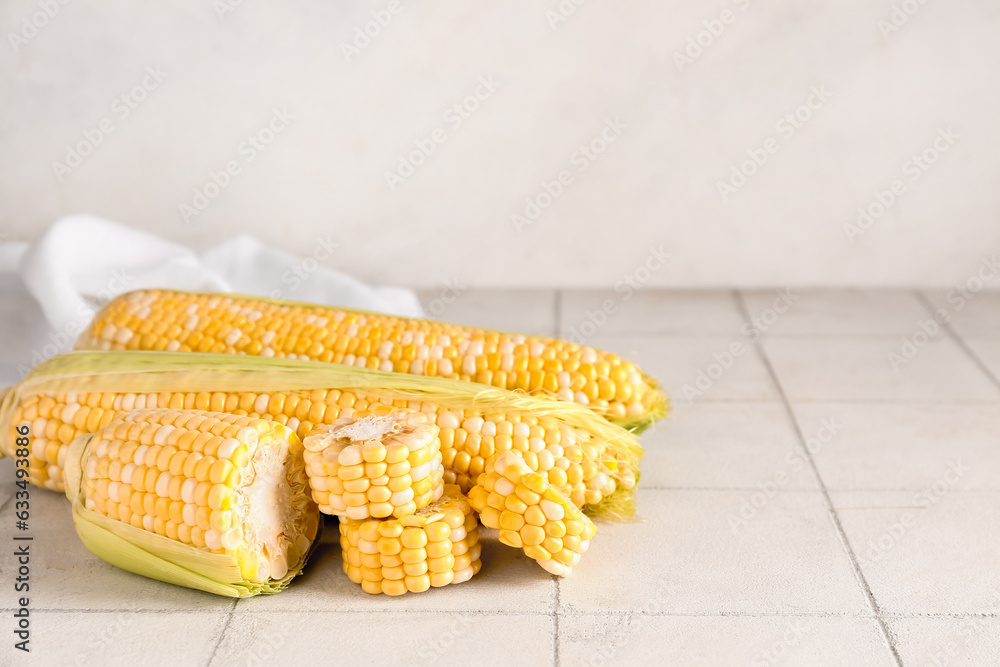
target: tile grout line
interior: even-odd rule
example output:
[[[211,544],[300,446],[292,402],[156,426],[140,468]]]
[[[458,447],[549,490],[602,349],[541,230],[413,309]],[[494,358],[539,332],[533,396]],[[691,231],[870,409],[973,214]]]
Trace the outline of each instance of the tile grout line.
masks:
[[[562,325],[561,321],[563,306],[563,298],[564,290],[556,288],[553,303],[553,312],[555,320],[553,330],[555,338],[562,338]]]
[[[217,637],[211,653],[206,663],[206,667],[210,667],[214,661],[217,652],[231,623],[238,599],[234,599],[229,609],[222,627]]]
[[[946,321],[938,323],[946,333],[963,351],[971,360],[985,375],[997,389],[1000,389],[1000,379],[996,375],[974,351],[968,344],[951,325],[950,321]],[[921,302],[926,309],[929,315],[936,321],[938,321],[935,315],[936,311],[933,304],[925,294],[920,290],[915,290],[914,294],[917,300]]]
[[[804,455],[808,461],[818,484],[838,536],[847,554],[856,578],[860,585],[870,608],[874,614],[884,639],[897,666],[903,667],[902,661],[887,624],[881,615],[881,610],[848,539],[812,453],[806,445],[806,441],[787,396],[774,368],[759,339],[755,339],[753,343],[756,351],[767,371],[780,397]],[[733,296],[745,321],[749,321],[750,317],[742,293],[738,290],[733,290]]]

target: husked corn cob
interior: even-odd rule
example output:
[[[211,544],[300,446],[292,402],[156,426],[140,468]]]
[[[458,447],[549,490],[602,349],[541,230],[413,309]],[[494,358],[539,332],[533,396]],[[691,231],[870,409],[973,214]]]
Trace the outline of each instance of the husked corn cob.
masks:
[[[411,514],[440,498],[444,487],[440,448],[439,427],[432,423],[424,413],[406,409],[396,410],[388,406],[379,406],[370,411],[356,409],[351,416],[338,419],[331,424],[314,428],[304,440],[306,466],[313,497],[322,512],[356,520],[393,516],[397,518]]]
[[[136,410],[82,438],[72,474],[77,477],[69,495],[88,512],[101,516],[76,521],[85,544],[104,559],[131,571],[160,578],[155,559],[179,553],[178,545],[220,557],[215,560],[231,566],[231,581],[215,582],[223,587],[202,586],[204,575],[193,568],[193,580],[171,581],[224,594],[248,594],[279,591],[303,566],[319,527],[319,510],[309,497],[301,442],[290,430],[275,422],[224,413],[167,409]],[[102,529],[145,551],[146,557],[135,557],[135,549],[108,547],[108,535]]]
[[[360,584],[366,593],[400,595],[407,592],[423,592],[430,588],[465,582],[477,573],[481,567],[478,522],[467,499],[456,485],[445,485],[442,499],[410,515],[394,519],[341,520],[340,529],[344,571],[353,582]]]
[[[228,353],[295,358],[339,363],[365,368],[477,382],[501,388],[555,396],[587,406],[627,428],[643,429],[666,413],[666,399],[654,381],[633,364],[611,353],[552,338],[521,335],[412,318],[246,296],[164,290],[141,290],[122,295],[103,309],[77,341],[76,349],[114,349]]]
[[[547,571],[558,576],[568,576],[586,550],[596,530],[594,524],[567,498],[552,487],[541,474],[532,471],[516,452],[508,452],[492,459],[469,494],[470,503],[479,514],[481,522],[487,527],[499,529],[499,540],[509,546],[521,549]]]
[[[318,425],[332,424],[359,411],[388,408],[417,410],[438,426],[445,481],[469,489],[491,455],[517,449],[531,468],[544,472],[550,482],[583,508],[621,518],[628,514],[641,451],[632,435],[575,405],[514,395],[497,389],[479,390],[474,385],[300,361],[214,355],[107,352],[74,352],[41,364],[20,384],[7,390],[0,411],[0,432],[8,435],[0,448],[11,453],[17,425],[29,425],[29,482],[61,491],[66,448],[78,435],[95,431],[134,409],[159,408],[208,410],[275,421],[305,437]],[[279,391],[258,392],[261,386],[282,387]]]

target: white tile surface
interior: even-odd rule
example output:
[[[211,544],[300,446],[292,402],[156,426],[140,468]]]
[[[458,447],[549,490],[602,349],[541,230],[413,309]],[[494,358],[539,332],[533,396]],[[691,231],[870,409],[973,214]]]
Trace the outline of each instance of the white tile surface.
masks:
[[[634,362],[660,382],[674,403],[718,400],[749,401],[777,401],[779,397],[768,373],[752,344],[746,337],[707,336],[602,336],[594,337],[592,344],[598,348],[613,351]]]
[[[1000,337],[1000,291],[981,291],[977,293],[967,292],[963,293],[956,290],[949,291],[930,291],[925,294],[935,308],[942,310],[949,315],[951,325],[960,335]]]
[[[593,326],[602,335],[629,334],[704,334],[737,335],[742,322],[732,291],[672,291],[652,289],[641,289],[630,292],[625,289],[619,291],[611,290],[567,290],[563,292],[561,305],[560,334],[568,338],[575,331],[588,338]]]
[[[1000,400],[1000,393],[956,344],[942,335],[919,350],[910,362],[898,366],[896,370],[890,365],[889,354],[902,350],[902,337],[861,339],[845,338],[765,338],[762,343],[789,399],[833,401],[838,400],[916,400],[937,401],[960,400]]]
[[[759,318],[765,335],[816,335],[820,336],[841,335],[907,335],[917,326],[919,321],[929,316],[927,310],[911,291],[897,290],[888,291],[870,290],[806,290],[792,289],[788,291],[751,291],[743,294],[750,316]],[[785,308],[782,296],[787,294],[791,304],[783,314],[775,310]]]
[[[845,665],[890,667],[894,663],[874,619],[830,616],[784,617],[613,615],[564,615],[560,620],[560,658],[563,665],[610,665],[621,666],[672,665],[827,665],[834,666]]]
[[[965,336],[963,339],[977,357],[986,367],[994,379],[1000,380],[1000,340],[985,338],[978,336]]]
[[[552,337],[555,333],[555,310],[556,290],[502,290],[473,288],[461,283],[451,282],[445,286],[418,291],[418,295],[426,316],[430,319],[486,328]]]
[[[58,665],[87,666],[110,665],[138,665],[160,667],[204,665],[209,659],[226,619],[226,613],[162,613],[111,611],[86,613],[39,611],[31,616],[32,626],[31,653],[27,655],[15,650],[8,665]],[[2,649],[6,655],[8,646]]]
[[[966,469],[955,489],[1000,489],[1000,448],[997,443],[1000,432],[1000,404],[984,403],[949,404],[897,404],[819,403],[803,402],[794,404],[794,411],[805,434],[817,433],[824,421],[838,429],[833,438],[815,448],[814,457],[827,488],[842,490],[920,490],[930,487],[954,462]]]
[[[950,490],[943,482],[919,492],[839,492],[831,494],[846,533],[876,600],[884,612],[892,614],[919,614],[931,611],[949,614],[996,613],[997,595],[1000,590],[1000,526],[992,517],[1000,516],[1000,493]]]
[[[1000,617],[969,616],[965,617],[933,617],[891,618],[887,619],[889,627],[895,636],[900,656],[906,665],[946,665],[950,667],[975,667],[1000,664]]]
[[[778,403],[709,402],[689,404],[682,401],[674,405],[670,417],[642,435],[641,440],[646,451],[643,461],[641,485],[645,488],[661,487],[680,488],[753,488],[775,481],[784,490],[817,489],[816,481],[809,468],[785,407]]]
[[[560,585],[560,606],[567,611],[603,612],[653,608],[665,612],[700,613],[783,613],[828,612],[861,613],[867,607],[819,492],[779,492],[755,510],[751,507],[753,493],[732,491],[647,491],[638,494],[640,524],[598,524],[598,532],[581,562]],[[748,506],[745,523],[738,518],[745,502]],[[608,567],[609,563],[630,563],[630,567]]]
[[[256,658],[262,664],[328,664],[331,659],[365,655],[367,660],[349,664],[422,665],[458,665],[475,663],[535,666],[550,665],[552,657],[552,618],[545,616],[512,614],[500,616],[489,616],[473,613],[432,613],[396,612],[259,614],[236,611],[215,654],[211,667],[232,667],[253,664]]]

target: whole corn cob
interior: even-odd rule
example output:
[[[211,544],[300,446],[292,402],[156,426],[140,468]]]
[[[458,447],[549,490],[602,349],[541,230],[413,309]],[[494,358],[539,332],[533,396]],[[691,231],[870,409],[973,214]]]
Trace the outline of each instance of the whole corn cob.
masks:
[[[532,471],[517,452],[507,452],[489,460],[486,469],[468,495],[484,526],[499,529],[499,540],[506,545],[521,549],[547,571],[558,576],[568,576],[586,550],[596,530],[594,524],[567,498],[551,486],[542,475]]]
[[[355,410],[350,417],[338,419],[329,425],[316,427],[304,440],[306,466],[312,494],[322,512],[356,520],[394,516],[398,518],[415,512],[440,498],[443,491],[443,467],[441,463],[439,427],[429,421],[425,414],[409,410],[395,410],[387,406],[381,406],[371,411]]]
[[[498,452],[518,450],[531,468],[543,472],[553,485],[590,513],[625,519],[633,512],[632,491],[636,483],[641,450],[633,435],[611,424],[581,406],[458,382],[296,360],[242,356],[112,352],[76,352],[51,359],[35,368],[21,383],[4,391],[0,412],[0,450],[12,453],[18,426],[29,426],[29,481],[56,490],[63,490],[62,474],[67,446],[78,435],[94,431],[134,409],[160,407],[217,411],[276,421],[296,431],[301,439],[317,425],[331,424],[358,411],[386,407],[418,410],[439,427],[445,481],[469,489],[484,467],[486,459]]]
[[[164,290],[140,290],[120,296],[103,309],[77,341],[76,349],[183,351],[229,353],[307,359],[381,370],[470,381],[533,394],[547,394],[586,405],[623,427],[641,430],[666,414],[666,399],[654,380],[617,355],[552,338],[528,336],[438,322],[346,309],[244,296]]]
[[[277,592],[301,571],[319,529],[319,512],[308,493],[301,443],[290,430],[274,422],[227,414],[167,409],[136,410],[75,441],[67,455],[67,494],[73,502],[75,525],[82,540],[93,553],[123,569],[172,583],[235,597]]]
[[[434,587],[465,582],[477,573],[481,567],[478,522],[467,499],[455,485],[446,485],[441,499],[413,514],[396,519],[341,520],[340,527],[343,568],[348,577],[370,594],[400,595],[408,592],[422,592]]]

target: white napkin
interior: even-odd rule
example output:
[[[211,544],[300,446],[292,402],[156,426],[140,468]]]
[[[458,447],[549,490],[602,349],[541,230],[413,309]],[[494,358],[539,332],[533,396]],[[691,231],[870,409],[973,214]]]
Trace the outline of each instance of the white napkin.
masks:
[[[324,265],[324,261],[336,262],[336,250],[318,245],[312,257],[302,258],[273,248],[250,236],[239,236],[200,253],[153,235],[88,215],[74,215],[57,220],[39,239],[29,244],[5,243],[0,252],[0,272],[9,272],[16,261],[25,286],[40,305],[53,330],[79,333],[101,305],[123,292],[144,288],[161,288],[229,292],[350,307],[408,316],[423,315],[414,291],[397,287],[372,287]]]

